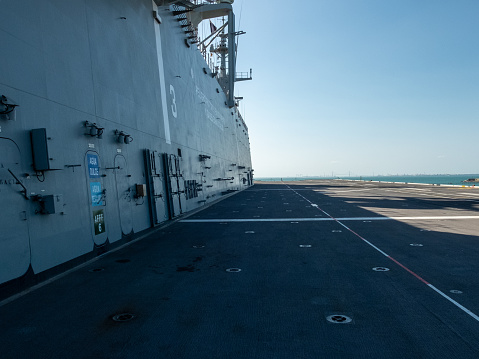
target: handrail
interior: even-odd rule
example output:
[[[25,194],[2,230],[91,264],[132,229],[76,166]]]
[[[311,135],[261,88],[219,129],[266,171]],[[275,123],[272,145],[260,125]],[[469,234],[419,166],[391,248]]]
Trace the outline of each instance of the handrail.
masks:
[[[17,184],[19,184],[23,189],[23,195],[27,200],[29,199],[27,195],[27,190],[26,188],[15,175],[10,169],[7,169],[8,171],[14,178],[17,182]]]

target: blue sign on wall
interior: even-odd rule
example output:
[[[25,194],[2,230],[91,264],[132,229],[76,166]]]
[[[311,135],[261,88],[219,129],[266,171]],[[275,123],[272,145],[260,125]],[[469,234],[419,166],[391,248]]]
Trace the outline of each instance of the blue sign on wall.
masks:
[[[89,154],[87,154],[87,158],[89,175],[90,178],[98,178],[100,177],[99,170],[99,160],[97,155]]]
[[[90,189],[92,204],[92,206],[99,206],[103,205],[102,198],[101,182],[90,182]]]

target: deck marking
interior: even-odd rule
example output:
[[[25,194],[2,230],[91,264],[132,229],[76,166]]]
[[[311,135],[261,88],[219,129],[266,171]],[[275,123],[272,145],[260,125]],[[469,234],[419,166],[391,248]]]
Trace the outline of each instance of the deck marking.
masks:
[[[191,219],[179,220],[183,223],[205,223],[228,222],[286,222],[294,220],[295,221],[335,221],[339,222],[344,221],[361,221],[365,222],[378,221],[394,220],[398,221],[403,220],[447,220],[470,219],[474,219],[478,220],[479,216],[444,216],[412,217],[349,217],[335,218],[324,212],[330,218],[313,218],[315,217],[307,218],[263,218],[259,219],[255,218],[229,219]],[[292,210],[287,210],[285,211],[289,212]]]
[[[441,291],[439,290],[431,284],[428,284],[428,286],[439,294],[465,312],[478,321],[479,321],[479,317],[471,311],[466,308],[451,298]]]
[[[321,211],[327,215],[333,220],[362,240],[381,253],[422,282],[460,309],[466,313],[474,319],[479,322],[479,317],[474,313],[460,304],[444,293],[428,282],[420,276],[389,255],[384,252],[361,236],[352,230],[342,223],[341,223],[339,219],[334,218],[319,207],[316,208]],[[303,198],[311,204],[312,202],[294,190],[293,190],[297,195]],[[478,217],[476,216],[469,216],[472,217]]]

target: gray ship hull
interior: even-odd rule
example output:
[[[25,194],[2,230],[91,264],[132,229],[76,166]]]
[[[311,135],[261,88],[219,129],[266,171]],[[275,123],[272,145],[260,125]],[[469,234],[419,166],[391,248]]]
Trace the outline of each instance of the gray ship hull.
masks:
[[[0,95],[4,96],[0,108],[0,198],[3,208],[0,220],[0,284],[24,282],[25,277],[36,277],[62,265],[74,263],[107,250],[110,246],[130,240],[137,234],[216,200],[226,194],[252,186],[252,171],[248,130],[240,114],[210,70],[198,48],[189,42],[172,6],[158,6],[150,0],[17,1],[2,1],[0,32],[4,48],[0,57]]]

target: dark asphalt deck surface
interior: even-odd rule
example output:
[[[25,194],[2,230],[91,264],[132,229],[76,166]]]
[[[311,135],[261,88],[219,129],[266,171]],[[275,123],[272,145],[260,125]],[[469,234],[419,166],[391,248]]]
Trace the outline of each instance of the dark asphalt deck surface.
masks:
[[[120,249],[12,301],[0,303],[0,358],[249,358],[479,358],[479,189],[339,181],[306,181],[286,183],[260,183],[124,248]],[[124,322],[114,322],[112,316],[130,312],[135,318]],[[328,322],[330,315],[344,322]],[[390,270],[376,271],[372,268],[386,268]],[[229,267],[242,270],[228,272]]]

